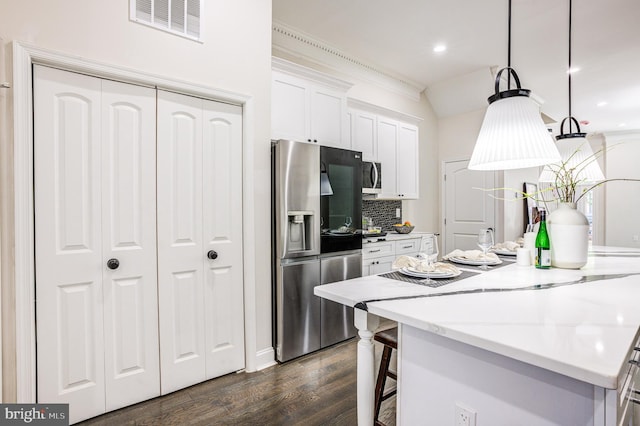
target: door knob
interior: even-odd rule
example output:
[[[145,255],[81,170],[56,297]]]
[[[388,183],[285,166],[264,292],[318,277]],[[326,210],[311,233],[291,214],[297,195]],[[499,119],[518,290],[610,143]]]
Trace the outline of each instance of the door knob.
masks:
[[[119,260],[114,258],[107,260],[107,267],[112,270],[114,270],[118,268],[119,266]]]
[[[217,258],[218,256],[217,252],[213,250],[210,250],[207,254],[207,256],[208,258],[213,260]]]

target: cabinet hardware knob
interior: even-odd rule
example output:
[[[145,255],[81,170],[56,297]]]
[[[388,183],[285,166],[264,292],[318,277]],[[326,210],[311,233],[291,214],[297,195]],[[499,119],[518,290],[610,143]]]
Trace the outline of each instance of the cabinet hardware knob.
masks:
[[[207,252],[207,257],[212,260],[217,259],[218,255],[217,251],[211,250]]]
[[[119,266],[119,260],[114,258],[107,260],[107,267],[112,270],[114,270],[118,268]]]

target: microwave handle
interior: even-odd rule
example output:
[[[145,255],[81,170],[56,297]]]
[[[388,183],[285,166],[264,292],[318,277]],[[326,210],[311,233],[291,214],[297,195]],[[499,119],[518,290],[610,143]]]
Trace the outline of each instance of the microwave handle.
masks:
[[[376,188],[377,186],[379,174],[378,175],[377,165],[374,163],[372,163],[371,172],[370,171],[371,177],[372,188]]]

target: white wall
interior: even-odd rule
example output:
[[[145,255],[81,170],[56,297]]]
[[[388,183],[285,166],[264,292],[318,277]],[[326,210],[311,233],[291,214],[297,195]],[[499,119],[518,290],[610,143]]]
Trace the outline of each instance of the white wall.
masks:
[[[608,182],[600,189],[604,191],[605,207],[605,233],[605,245],[640,248],[640,182]],[[604,172],[607,179],[640,179],[640,130],[635,132],[605,135],[606,143],[606,149],[604,158],[605,168]]]
[[[330,68],[287,53],[275,48],[273,54],[278,57],[353,83],[352,87],[347,94],[349,98],[375,105],[394,111],[421,118],[419,125],[419,200],[403,201],[403,220],[410,220],[416,227],[416,231],[429,232],[439,232],[439,210],[438,160],[437,121],[434,111],[423,93],[418,101],[368,82],[356,75],[348,75]]]
[[[253,165],[254,181],[244,183],[251,189],[256,213],[270,210],[270,125],[271,1],[244,0],[204,2],[202,21],[204,26],[202,44],[129,21],[129,0],[67,0],[63,2],[44,0],[26,0],[20,1],[0,0],[0,37],[7,47],[11,41],[27,42],[42,48],[173,79],[252,96],[255,112],[247,130],[254,150]],[[245,277],[255,281],[256,294],[255,323],[258,338],[248,343],[249,357],[255,361],[255,353],[271,350],[270,220],[268,215],[256,214],[251,237],[255,239],[255,276]],[[4,359],[5,401],[12,401],[12,379],[6,377],[16,371],[11,364],[14,360],[9,356]],[[10,263],[5,261],[2,266],[3,276],[3,294],[11,294]],[[0,134],[1,153],[6,154],[11,142],[9,130]],[[7,48],[2,63],[3,71],[11,70],[10,55],[11,49]],[[3,255],[10,258],[5,249],[10,243],[10,237],[3,233]],[[3,194],[2,211],[11,211],[7,194]],[[9,162],[3,158],[2,177],[6,183]],[[13,120],[8,110],[1,120],[3,128]],[[11,312],[3,309],[3,326],[8,327],[6,319]],[[5,354],[13,352],[13,347],[5,342]],[[3,218],[5,222],[10,219],[6,214]]]

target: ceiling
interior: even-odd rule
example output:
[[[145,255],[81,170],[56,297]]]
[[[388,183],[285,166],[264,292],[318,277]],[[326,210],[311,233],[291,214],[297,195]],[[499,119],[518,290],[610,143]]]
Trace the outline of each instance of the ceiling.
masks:
[[[410,81],[424,89],[437,115],[441,117],[481,108],[493,90],[492,72],[507,65],[508,0],[272,0],[274,21],[306,34],[366,63]],[[581,68],[572,75],[572,115],[580,121],[586,121],[581,130],[587,133],[640,130],[640,0],[573,0],[572,28],[572,66]],[[568,36],[569,0],[512,0],[512,43],[511,64],[518,74],[524,88],[529,89],[542,104],[542,111],[558,122],[569,115],[568,88]],[[488,75],[486,79],[476,84],[485,86],[487,90],[465,90],[477,80],[476,75]],[[433,47],[441,43],[447,46],[446,52],[434,53]],[[560,126],[556,123],[550,125],[556,134]]]

